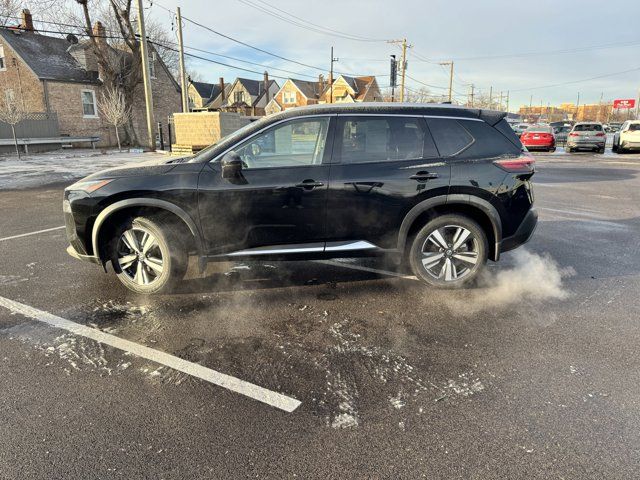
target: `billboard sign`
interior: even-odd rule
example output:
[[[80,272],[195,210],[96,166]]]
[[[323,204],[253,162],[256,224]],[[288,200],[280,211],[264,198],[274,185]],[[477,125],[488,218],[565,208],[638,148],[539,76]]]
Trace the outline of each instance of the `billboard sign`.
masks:
[[[613,108],[616,109],[630,109],[635,108],[635,99],[617,99],[613,101]]]

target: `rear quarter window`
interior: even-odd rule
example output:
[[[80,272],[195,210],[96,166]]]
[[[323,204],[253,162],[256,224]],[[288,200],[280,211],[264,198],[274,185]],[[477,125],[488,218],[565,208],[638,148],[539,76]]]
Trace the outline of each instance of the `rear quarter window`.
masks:
[[[464,158],[486,158],[497,157],[505,155],[518,155],[522,149],[512,142],[495,128],[484,122],[467,121],[463,123],[464,126],[474,138],[475,142],[461,155]]]
[[[439,119],[427,118],[427,123],[439,152],[441,157],[449,157],[457,155],[470,146],[474,141],[474,137],[470,134],[468,130],[463,127],[459,121],[451,119]],[[467,123],[477,123],[475,122],[464,122]]]

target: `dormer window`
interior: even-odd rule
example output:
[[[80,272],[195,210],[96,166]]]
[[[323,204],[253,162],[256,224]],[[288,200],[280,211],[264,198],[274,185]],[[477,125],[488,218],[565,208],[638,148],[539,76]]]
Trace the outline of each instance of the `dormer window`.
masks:
[[[0,71],[5,71],[6,69],[6,61],[4,51],[4,49],[2,45],[0,45]]]
[[[244,91],[237,91],[235,92],[234,93],[234,103],[238,104],[240,103],[244,103]]]

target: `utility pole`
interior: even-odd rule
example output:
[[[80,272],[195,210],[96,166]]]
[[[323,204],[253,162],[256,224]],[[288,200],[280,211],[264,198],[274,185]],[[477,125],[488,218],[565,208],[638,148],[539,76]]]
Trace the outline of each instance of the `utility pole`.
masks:
[[[471,91],[470,96],[470,107],[473,108],[474,104],[474,91],[475,87],[474,84],[471,84],[470,87]]]
[[[402,55],[400,68],[401,70],[400,98],[400,102],[403,102],[405,98],[405,79],[406,75],[407,63],[406,57],[408,48],[412,48],[412,45],[407,44],[406,37],[401,40],[390,40],[386,43],[397,44],[401,44],[402,50]]]
[[[449,103],[452,103],[452,88],[453,82],[454,66],[454,62],[452,61],[449,61],[445,62],[441,62],[438,64],[444,66],[448,65],[450,66],[450,70],[449,87],[448,99]]]
[[[178,6],[176,10],[178,40],[179,46],[179,59],[180,77],[182,93],[182,112],[189,112],[188,91],[187,78],[185,69],[183,39],[182,26],[181,10]]]
[[[143,0],[137,0],[139,33],[141,42],[141,50],[142,60],[143,78],[146,109],[146,113],[148,140],[148,146],[151,151],[155,151],[155,136],[154,131],[155,123],[154,116],[153,97],[150,78],[149,55],[144,19]]]
[[[509,111],[509,104],[510,96],[510,92],[508,89],[507,93],[506,102],[506,108],[507,114]]]
[[[529,108],[531,111],[533,98],[533,93],[530,97],[530,103]]]
[[[333,103],[333,85],[334,81],[333,74],[333,68],[334,62],[338,61],[339,59],[334,57],[334,48],[332,45],[331,50],[330,72],[329,82],[330,80],[330,102],[328,103]]]
[[[490,89],[489,98],[489,109],[492,109],[493,105],[493,88],[491,85]]]
[[[503,93],[501,90],[500,94],[498,108],[498,110],[502,110]]]

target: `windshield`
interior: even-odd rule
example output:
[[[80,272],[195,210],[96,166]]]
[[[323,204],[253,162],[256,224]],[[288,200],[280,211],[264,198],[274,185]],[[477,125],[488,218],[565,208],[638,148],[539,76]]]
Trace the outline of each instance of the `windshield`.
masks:
[[[633,123],[629,125],[628,130],[629,131],[640,131],[640,123]]]
[[[543,126],[532,126],[528,128],[527,128],[526,132],[531,133],[551,133],[552,131],[551,127]]]
[[[602,126],[599,124],[577,124],[579,125],[575,125],[574,130],[575,131],[602,131]]]

